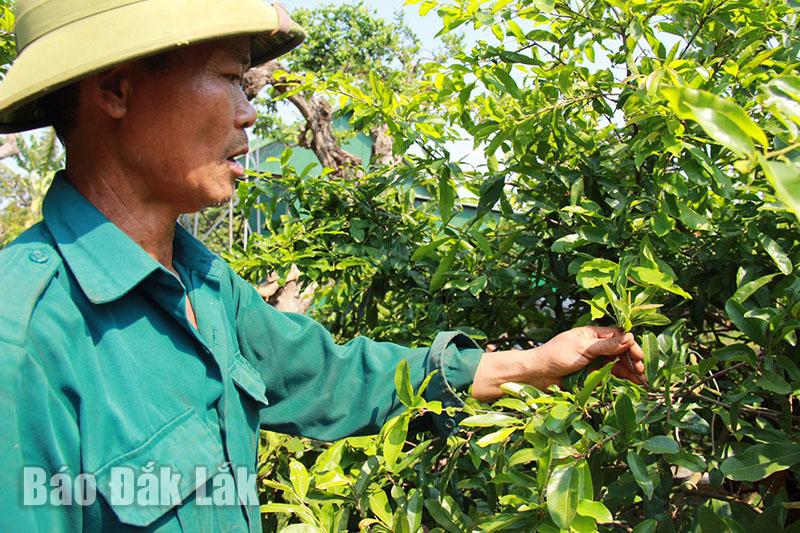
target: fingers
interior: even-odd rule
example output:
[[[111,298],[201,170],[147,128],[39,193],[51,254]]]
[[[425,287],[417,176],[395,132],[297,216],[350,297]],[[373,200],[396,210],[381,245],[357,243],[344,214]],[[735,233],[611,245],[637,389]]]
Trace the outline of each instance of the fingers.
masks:
[[[612,374],[619,377],[640,385],[644,385],[645,381],[646,381],[642,373],[638,372],[633,372],[625,362],[621,360],[612,368]]]
[[[615,327],[593,326],[587,326],[595,335],[598,339],[608,339],[613,337],[621,333],[623,331],[620,329]]]
[[[643,361],[645,357],[643,350],[639,344],[634,340],[629,350],[629,352],[634,361]]]
[[[633,335],[629,333],[624,333],[615,328],[614,334],[610,336],[597,341],[586,348],[586,355],[591,357],[606,356],[617,356],[628,351],[635,343]]]

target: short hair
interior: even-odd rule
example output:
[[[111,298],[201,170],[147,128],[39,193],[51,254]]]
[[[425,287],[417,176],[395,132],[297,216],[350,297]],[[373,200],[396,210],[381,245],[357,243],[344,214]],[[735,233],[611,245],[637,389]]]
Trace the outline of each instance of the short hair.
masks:
[[[75,126],[79,104],[80,89],[79,82],[74,83],[58,89],[40,98],[38,102],[39,107],[44,116],[53,128],[62,145],[66,146],[66,139]],[[170,51],[143,58],[143,63],[148,70],[155,72],[164,71],[170,64]]]

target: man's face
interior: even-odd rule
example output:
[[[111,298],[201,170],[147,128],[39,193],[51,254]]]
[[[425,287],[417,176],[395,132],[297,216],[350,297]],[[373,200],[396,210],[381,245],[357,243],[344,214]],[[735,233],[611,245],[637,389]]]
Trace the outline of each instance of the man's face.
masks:
[[[242,89],[242,78],[249,65],[249,37],[237,37],[188,47],[169,54],[164,68],[154,70],[140,62],[134,70],[131,96],[126,117],[119,123],[119,134],[124,141],[126,164],[147,182],[142,184],[149,199],[173,207],[179,212],[192,212],[227,201],[233,194],[235,179],[243,175],[243,168],[232,160],[247,151],[246,128],[253,125],[256,116]]]

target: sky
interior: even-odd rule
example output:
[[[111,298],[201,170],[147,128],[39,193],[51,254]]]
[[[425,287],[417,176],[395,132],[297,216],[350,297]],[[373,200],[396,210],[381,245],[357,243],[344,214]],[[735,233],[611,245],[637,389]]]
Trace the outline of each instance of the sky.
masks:
[[[378,15],[388,21],[393,21],[397,11],[403,12],[406,23],[419,38],[423,57],[440,47],[435,36],[441,28],[441,20],[433,10],[424,17],[419,16],[419,4],[405,6],[403,0],[363,0],[364,5],[375,9]],[[473,150],[472,141],[466,140],[461,142],[449,143],[448,148],[453,159],[477,166],[485,163],[485,158],[482,153]],[[324,5],[341,5],[358,3],[358,0],[282,0],[282,3],[290,12],[297,8],[303,7],[312,9]],[[478,34],[466,24],[459,29],[464,34],[466,43],[473,41]],[[285,118],[293,117],[293,111],[289,109]]]
[[[432,50],[437,48],[434,37],[441,27],[440,20],[433,11],[425,17],[419,17],[419,5],[404,6],[403,0],[362,0],[365,5],[375,9],[379,16],[388,21],[392,21],[396,12],[401,11],[404,15],[407,23],[421,40],[424,50]],[[357,3],[357,0],[282,0],[282,4],[290,11],[300,7],[311,8],[319,7],[323,5],[343,5]]]

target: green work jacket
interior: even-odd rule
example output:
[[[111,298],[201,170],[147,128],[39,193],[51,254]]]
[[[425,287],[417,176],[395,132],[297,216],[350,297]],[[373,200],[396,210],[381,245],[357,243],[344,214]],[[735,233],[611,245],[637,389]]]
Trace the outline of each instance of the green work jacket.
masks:
[[[0,254],[0,531],[209,531],[261,531],[258,502],[244,493],[254,489],[259,428],[327,440],[377,432],[385,421],[403,411],[394,391],[393,374],[399,360],[408,359],[413,383],[419,384],[432,370],[439,370],[426,395],[448,406],[460,403],[453,391],[469,386],[482,353],[471,339],[457,332],[439,334],[430,348],[413,349],[360,337],[340,346],[320,324],[302,315],[278,312],[224,262],[177,225],[174,243],[174,265],[179,277],[162,267],[58,174],[43,203],[43,221],[33,226]],[[238,484],[235,501],[227,497],[232,493],[211,491],[233,481]],[[186,319],[186,296],[196,311],[198,330]],[[453,428],[453,421],[444,416],[434,421],[443,432]]]

